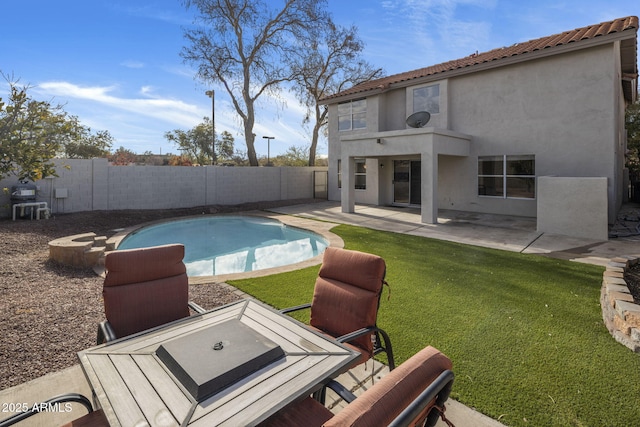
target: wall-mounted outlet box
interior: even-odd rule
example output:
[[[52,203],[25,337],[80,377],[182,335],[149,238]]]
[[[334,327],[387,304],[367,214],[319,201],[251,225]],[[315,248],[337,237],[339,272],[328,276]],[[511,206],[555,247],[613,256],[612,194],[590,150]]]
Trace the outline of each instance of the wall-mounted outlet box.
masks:
[[[54,197],[57,199],[63,198],[67,198],[68,196],[68,189],[66,188],[56,188],[54,191]]]

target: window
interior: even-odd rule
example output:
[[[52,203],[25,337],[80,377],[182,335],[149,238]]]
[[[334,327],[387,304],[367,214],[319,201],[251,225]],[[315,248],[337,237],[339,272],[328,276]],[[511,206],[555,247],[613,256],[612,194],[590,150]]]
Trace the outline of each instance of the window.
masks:
[[[413,112],[423,111],[427,111],[432,114],[436,114],[440,112],[440,86],[437,84],[413,89]]]
[[[339,131],[345,131],[357,129],[362,129],[366,128],[366,99],[361,99],[343,103],[339,103],[338,107]]]
[[[366,189],[366,163],[365,159],[355,159],[355,189],[359,189],[363,190]]]
[[[503,156],[493,156],[479,157],[478,164],[478,194],[482,196],[492,196],[504,198],[535,198],[535,157],[532,155],[519,155],[509,156],[505,155]]]
[[[355,184],[354,182],[355,189],[366,189],[366,159],[355,159]],[[341,176],[342,178],[341,163],[341,159],[338,159],[338,188],[342,188],[342,183]]]

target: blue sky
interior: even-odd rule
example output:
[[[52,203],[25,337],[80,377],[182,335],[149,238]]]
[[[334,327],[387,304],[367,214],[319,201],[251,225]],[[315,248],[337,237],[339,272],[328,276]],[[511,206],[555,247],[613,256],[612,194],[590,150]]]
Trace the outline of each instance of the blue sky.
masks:
[[[179,54],[184,45],[183,30],[192,23],[193,12],[184,9],[179,0],[22,0],[3,3],[0,30],[0,71],[20,79],[20,83],[33,86],[29,93],[35,98],[63,104],[66,111],[94,130],[108,130],[115,139],[114,149],[122,146],[135,152],[178,153],[176,147],[164,138],[164,133],[176,129],[188,130],[211,115],[211,100],[203,93],[210,88],[195,80],[195,71],[184,63]],[[366,46],[364,56],[369,62],[391,74],[408,71],[508,45],[630,15],[640,15],[640,1],[631,0],[328,0],[329,8],[338,24],[356,25]],[[271,155],[282,153],[289,147],[309,145],[310,137],[301,124],[304,111],[292,95],[284,93],[286,108],[265,97],[260,103],[254,130],[258,155],[267,155],[265,135],[272,136]],[[216,88],[216,132],[230,131],[236,139],[236,148],[245,149],[240,122],[221,86]],[[7,98],[6,83],[0,80],[0,97]],[[325,142],[318,153],[327,153]]]

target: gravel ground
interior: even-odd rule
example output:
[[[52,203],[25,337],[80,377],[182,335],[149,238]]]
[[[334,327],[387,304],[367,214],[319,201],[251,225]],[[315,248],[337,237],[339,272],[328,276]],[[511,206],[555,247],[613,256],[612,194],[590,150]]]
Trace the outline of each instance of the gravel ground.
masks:
[[[113,230],[160,219],[207,213],[225,213],[267,208],[289,204],[310,203],[314,200],[298,200],[283,202],[268,202],[229,206],[213,206],[174,210],[114,211],[100,211],[53,215],[50,219],[40,221],[0,219],[0,390],[22,383],[49,373],[69,367],[77,363],[76,352],[95,345],[97,325],[104,317],[101,297],[102,281],[91,269],[77,269],[61,265],[49,260],[48,242],[54,239],[75,234],[90,232],[109,237],[114,234]],[[236,300],[235,295],[214,283],[190,286],[190,299],[208,309]]]
[[[625,271],[624,278],[627,283],[627,286],[636,304],[640,304],[640,264],[636,264],[630,268]]]

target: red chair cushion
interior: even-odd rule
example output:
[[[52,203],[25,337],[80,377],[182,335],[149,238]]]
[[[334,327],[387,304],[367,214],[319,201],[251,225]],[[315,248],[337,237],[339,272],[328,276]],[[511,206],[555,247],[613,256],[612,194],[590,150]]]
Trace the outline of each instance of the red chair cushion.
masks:
[[[321,426],[324,422],[328,420],[333,416],[332,412],[317,401],[309,396],[301,401],[294,402],[285,408],[258,425],[261,427],[284,427],[288,426],[295,427],[306,427]]]
[[[394,369],[342,410],[336,416],[325,422],[324,426],[328,427],[335,426],[343,427],[348,426],[358,426],[367,427],[387,425],[444,371],[452,369],[452,364],[449,358],[435,348],[428,346]],[[433,403],[422,413],[427,413]]]
[[[386,426],[392,421],[414,400],[444,371],[452,369],[452,364],[449,358],[436,349],[430,346],[425,348],[382,378],[334,416],[327,408],[311,398],[307,398],[301,401],[292,403],[261,424],[260,427],[271,426],[300,426],[311,427],[315,426],[334,427],[379,427]],[[432,401],[428,407],[413,421],[412,425],[421,425],[435,402]]]
[[[107,270],[103,291],[105,314],[117,337],[125,336],[189,316],[188,297],[188,279],[182,259],[184,255],[184,247],[180,245],[166,245],[158,247],[127,250],[112,252],[106,256],[105,263]]]
[[[103,294],[106,318],[112,326],[117,337],[122,337],[189,316],[188,297],[188,277],[173,277],[145,282],[118,286],[104,287]]]
[[[149,281],[157,279],[186,274],[186,268],[183,262],[184,254],[184,246],[180,244],[167,245],[145,248],[112,251],[105,256],[105,266],[107,273],[104,283],[105,287],[122,285]]]
[[[322,266],[315,284],[314,294],[311,306],[310,325],[334,337],[340,336],[367,327],[375,326],[376,322],[380,294],[385,273],[385,263],[383,259],[375,255],[335,248],[327,248],[324,254]],[[350,342],[370,354],[373,349],[370,334]]]
[[[85,415],[82,417],[65,424],[60,427],[109,427],[109,424],[102,410],[98,409]]]
[[[323,278],[332,279],[352,285],[376,293],[380,293],[382,286],[382,280],[384,279],[386,266],[384,261],[380,256],[357,251],[330,247],[325,250],[323,257],[323,261],[318,275]]]

